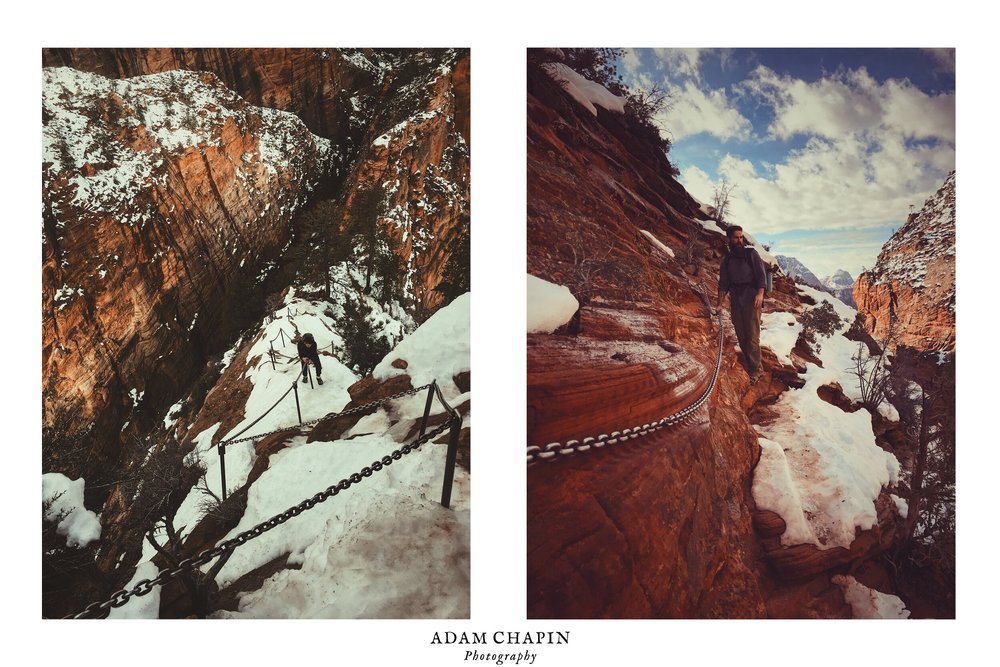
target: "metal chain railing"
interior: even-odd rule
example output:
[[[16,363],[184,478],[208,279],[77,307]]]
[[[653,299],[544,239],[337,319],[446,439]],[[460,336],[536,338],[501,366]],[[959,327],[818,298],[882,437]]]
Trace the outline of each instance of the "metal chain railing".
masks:
[[[715,386],[721,366],[724,336],[721,309],[718,314],[719,333],[717,358],[712,376],[708,386],[698,399],[683,409],[654,422],[592,437],[570,440],[565,443],[555,442],[543,446],[527,446],[527,464],[531,465],[540,461],[551,461],[560,456],[567,456],[575,453],[588,451],[632,439],[669,427],[675,426],[692,417],[708,399]]]
[[[269,344],[273,344],[277,340],[280,338],[282,342],[281,345],[284,346],[286,345],[285,341],[285,337],[287,337],[289,342],[293,342],[293,337],[289,334],[284,331],[283,327],[279,327],[279,333],[273,338],[269,340]]]
[[[277,515],[212,548],[203,551],[197,555],[183,560],[174,567],[163,571],[155,578],[141,580],[130,590],[120,589],[107,600],[89,605],[82,612],[65,618],[86,618],[124,605],[131,597],[147,595],[153,588],[203,565],[297,516],[380,471],[439,435],[453,425],[449,419],[433,430],[420,436],[412,442],[377,460],[346,478]]]
[[[270,408],[238,433],[231,439],[221,440],[216,445],[220,461],[221,492],[223,501],[227,500],[226,464],[225,455],[226,447],[232,444],[248,441],[256,441],[272,435],[286,431],[295,426],[286,426],[267,433],[253,435],[238,439],[235,437],[240,435],[259,422],[279,404],[288,394],[294,390],[299,421],[299,428],[310,426],[328,418],[344,416],[353,414],[402,396],[414,394],[432,387],[436,388],[436,382],[418,388],[403,391],[341,413],[331,413],[307,422],[302,421],[297,387],[298,382],[294,380],[289,390]]]
[[[245,432],[258,423],[288,396],[288,394],[292,392],[295,387],[294,381],[293,383],[289,388],[275,403],[256,419],[238,433],[234,435],[232,439],[226,440],[221,443],[229,444],[233,442],[239,442],[242,440],[235,440],[235,438]],[[254,436],[253,438],[258,438],[264,436]]]
[[[331,413],[309,421],[302,422],[299,427],[313,426],[323,420],[352,415],[391,400],[418,393],[431,387],[431,383],[413,389],[402,391],[366,404],[358,406],[339,413]],[[242,438],[225,440],[219,443],[227,446],[238,443],[253,440],[258,440],[287,430],[296,426],[292,425],[279,428],[270,432]],[[243,429],[238,436],[247,429]],[[288,392],[282,398],[286,397]]]

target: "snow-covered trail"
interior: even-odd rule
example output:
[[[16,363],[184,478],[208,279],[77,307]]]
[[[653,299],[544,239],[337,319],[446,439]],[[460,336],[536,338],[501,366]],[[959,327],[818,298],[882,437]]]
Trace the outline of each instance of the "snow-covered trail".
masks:
[[[860,354],[858,344],[843,335],[854,320],[856,311],[825,292],[799,285],[798,289],[819,303],[830,303],[843,322],[833,335],[822,339],[818,354],[822,367],[807,361],[803,388],[785,390],[774,405],[780,418],[757,428],[762,454],[753,477],[753,495],[758,508],[775,511],[784,519],[787,527],[781,538],[782,545],[811,544],[820,549],[838,547],[849,548],[857,529],[868,530],[878,521],[875,503],[883,488],[889,488],[899,480],[900,465],[896,458],[877,445],[869,413],[864,409],[849,413],[823,400],[817,391],[824,385],[839,385],[850,400],[857,401],[861,398],[856,379],[850,376],[854,355]],[[770,313],[764,320],[760,345],[772,349],[779,360],[789,363],[791,352],[802,326],[791,313]],[[898,419],[893,410],[885,410],[883,416]]]
[[[249,476],[258,458],[253,439],[225,448],[226,485],[230,491],[247,485],[247,506],[240,520],[217,544],[264,525],[269,527],[236,547],[216,577],[220,587],[238,585],[242,577],[281,562],[283,567],[261,583],[236,594],[237,608],[217,611],[216,617],[295,618],[461,618],[469,615],[469,471],[455,468],[449,508],[440,505],[448,445],[432,442],[451,426],[429,427],[418,449],[409,433],[425,412],[427,390],[415,389],[402,396],[380,400],[380,407],[333,440],[309,440],[309,434],[299,435],[268,456],[265,469],[251,481]],[[405,372],[416,387],[436,379],[443,397],[453,408],[467,403],[471,394],[455,385],[454,378],[469,371],[469,297],[467,293],[440,310],[390,352],[372,373],[379,382]],[[255,421],[284,394],[300,372],[298,362],[273,365],[267,353],[281,326],[289,327],[288,317],[279,317],[263,327],[243,359],[229,353],[225,359],[254,382],[245,410],[246,418],[222,436],[230,439]],[[324,385],[298,387],[303,421],[342,411],[357,376],[334,358],[323,357]],[[338,340],[324,304],[289,299],[297,331],[313,332],[321,349]],[[216,424],[198,433],[191,457],[200,459],[206,470],[204,484],[221,496],[221,475]],[[205,493],[196,488],[187,495],[173,519],[180,535],[188,536],[203,519]],[[298,425],[295,401],[288,395],[265,417],[247,431],[251,435]],[[113,617],[158,617],[159,587],[147,596],[131,598]],[[157,574],[152,546],[144,543],[142,558],[126,590]],[[303,509],[279,523],[273,520],[298,505]],[[436,398],[431,404],[431,415],[439,415],[446,410]],[[466,406],[463,427],[471,426]],[[200,568],[207,573],[214,560]],[[330,486],[345,486],[333,494]],[[408,363],[393,365],[398,358]]]

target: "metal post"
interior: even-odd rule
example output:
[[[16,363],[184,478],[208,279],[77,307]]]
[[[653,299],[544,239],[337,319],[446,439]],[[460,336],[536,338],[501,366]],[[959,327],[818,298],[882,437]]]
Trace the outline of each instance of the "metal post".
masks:
[[[227,498],[225,464],[225,441],[219,443],[218,449],[220,458],[221,481],[222,489],[222,499],[224,502]]]
[[[425,405],[425,409],[423,415],[419,434],[418,438],[424,435],[429,415],[429,411],[431,406],[436,384],[436,379],[428,389],[428,393]]]
[[[311,372],[311,368],[312,364],[307,362],[305,365],[306,371],[306,375],[309,382],[310,388],[315,388],[312,378]]]
[[[276,369],[275,364],[275,353],[273,349],[273,344],[269,343],[270,351],[270,356],[272,363],[272,369],[274,370]]]
[[[284,347],[286,345],[284,341],[285,333],[283,330],[283,328],[279,328],[279,330],[282,340],[282,347]]]
[[[445,473],[442,491],[441,503],[443,507],[450,508],[450,501],[453,483],[457,455],[458,443],[462,422],[462,417],[456,413],[452,419],[449,434],[449,440],[445,466]]]
[[[301,426],[302,422],[301,412],[298,393],[297,388],[297,381],[293,381],[293,388],[295,395],[298,418]]]

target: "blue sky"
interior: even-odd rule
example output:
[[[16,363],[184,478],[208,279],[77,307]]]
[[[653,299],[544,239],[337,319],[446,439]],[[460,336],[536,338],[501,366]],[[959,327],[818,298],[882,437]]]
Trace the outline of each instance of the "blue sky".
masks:
[[[955,162],[955,57],[953,49],[626,49],[618,69],[629,86],[658,86],[670,93],[671,105],[655,119],[673,143],[669,158],[681,172],[680,180],[694,196],[709,204],[716,185],[723,179],[736,186],[729,221],[742,225],[776,254],[794,255],[822,278],[842,267],[856,277],[863,267],[870,267],[893,230],[903,224],[912,204],[917,210],[942,183]]]

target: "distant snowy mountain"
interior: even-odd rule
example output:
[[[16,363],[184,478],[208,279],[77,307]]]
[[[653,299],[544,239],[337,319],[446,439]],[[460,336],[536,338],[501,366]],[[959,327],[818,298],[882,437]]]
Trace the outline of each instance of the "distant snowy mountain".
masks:
[[[852,295],[854,280],[848,272],[844,270],[838,270],[831,276],[825,277],[822,282],[827,289],[845,304],[855,308],[857,307]]]
[[[794,280],[825,291],[825,285],[818,277],[796,258],[782,255],[777,255],[775,258],[784,273]]]
[[[853,280],[849,273],[843,270],[838,270],[833,276],[829,276],[821,280],[797,258],[781,255],[777,255],[776,259],[783,272],[797,282],[805,284],[817,289],[834,295],[846,305],[857,308],[852,296]]]
[[[845,287],[849,287],[853,285],[854,280],[848,272],[844,270],[837,270],[832,276],[828,276],[823,279],[823,284],[832,289],[841,289]]]

